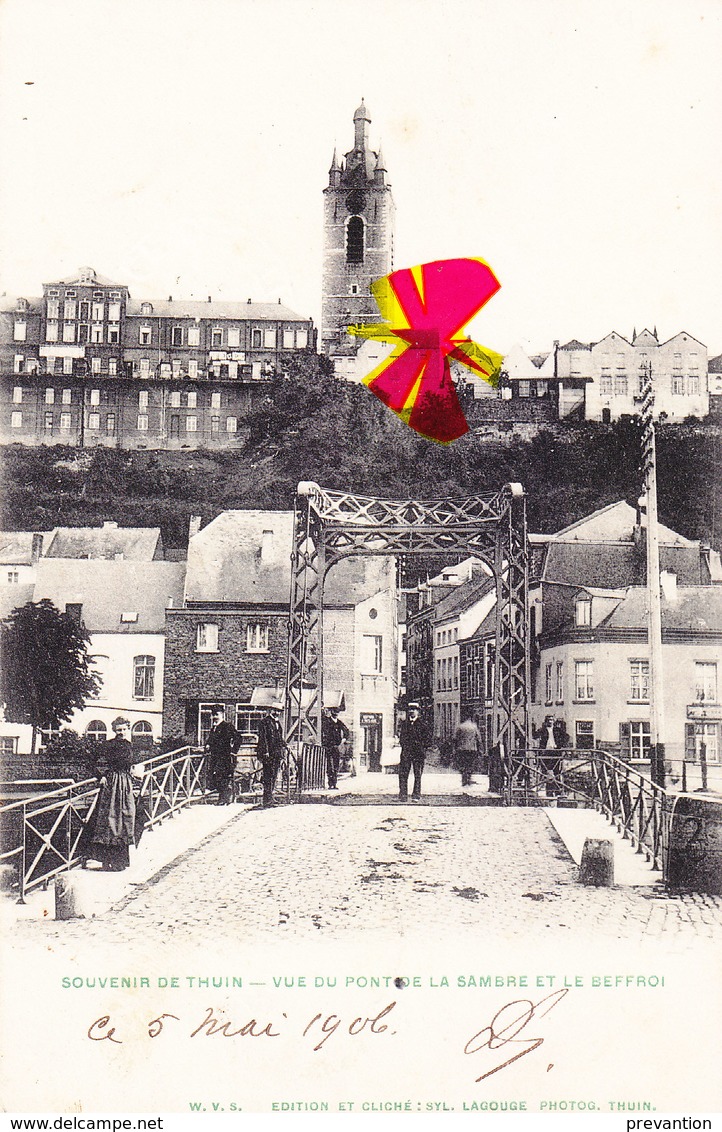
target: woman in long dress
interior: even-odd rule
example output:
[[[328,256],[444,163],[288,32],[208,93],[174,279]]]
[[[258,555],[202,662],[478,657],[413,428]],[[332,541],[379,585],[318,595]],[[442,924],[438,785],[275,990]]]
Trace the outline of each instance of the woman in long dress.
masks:
[[[103,744],[100,761],[104,767],[100,779],[100,791],[88,833],[88,857],[101,863],[105,871],[122,871],[130,865],[129,846],[137,843],[136,824],[138,815],[131,774],[131,767],[141,759],[134,752],[128,737],[131,729],[129,720],[118,716],[111,725],[115,737]]]

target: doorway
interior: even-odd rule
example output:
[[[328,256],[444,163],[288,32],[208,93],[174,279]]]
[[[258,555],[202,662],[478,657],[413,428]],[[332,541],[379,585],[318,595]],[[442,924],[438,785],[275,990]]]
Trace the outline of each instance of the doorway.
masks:
[[[382,713],[361,713],[360,722],[363,732],[362,763],[366,765],[369,772],[381,773],[382,725]]]

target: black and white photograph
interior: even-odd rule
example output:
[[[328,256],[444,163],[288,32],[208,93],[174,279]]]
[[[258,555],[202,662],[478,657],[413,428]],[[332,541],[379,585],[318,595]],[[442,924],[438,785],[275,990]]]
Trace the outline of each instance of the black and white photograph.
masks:
[[[130,1128],[227,1127],[251,1114],[450,1118],[574,1118],[581,1126],[709,1128],[721,1109],[722,775],[722,174],[722,4],[717,0],[384,0],[61,0],[2,0],[0,13],[0,467],[0,910],[2,914],[0,1112],[68,1117],[62,1128],[96,1129],[95,1115],[118,1114]]]

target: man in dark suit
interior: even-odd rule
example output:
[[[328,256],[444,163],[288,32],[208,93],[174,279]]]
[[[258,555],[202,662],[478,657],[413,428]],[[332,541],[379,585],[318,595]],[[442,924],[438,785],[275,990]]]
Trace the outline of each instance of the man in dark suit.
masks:
[[[208,783],[211,789],[218,791],[217,805],[226,805],[231,803],[233,794],[232,785],[235,766],[235,755],[239,747],[241,736],[233,726],[225,720],[224,709],[217,707],[212,712],[213,725],[206,741],[205,749],[208,755]]]
[[[560,719],[555,719],[552,715],[548,715],[539,731],[534,734],[539,741],[539,749],[546,753],[540,757],[546,773],[546,797],[555,797],[562,793],[561,773],[562,769],[562,757],[564,749],[569,747],[569,737],[564,722]]]
[[[420,718],[420,707],[418,703],[408,703],[407,718],[401,721],[398,728],[401,751],[399,770],[399,799],[404,802],[408,800],[408,780],[412,766],[414,773],[414,780],[412,794],[412,801],[419,801],[421,794],[421,781],[426,751],[426,732]]]
[[[285,749],[285,744],[280,725],[280,716],[283,706],[281,702],[277,701],[271,703],[260,721],[256,756],[261,761],[263,768],[263,807],[269,807],[274,805],[273,795],[277,776]]]
[[[324,707],[321,721],[322,739],[322,745],[325,751],[328,783],[330,789],[337,789],[337,780],[339,768],[341,743],[349,738],[350,733],[347,727],[338,717],[338,708],[334,707],[329,708]]]

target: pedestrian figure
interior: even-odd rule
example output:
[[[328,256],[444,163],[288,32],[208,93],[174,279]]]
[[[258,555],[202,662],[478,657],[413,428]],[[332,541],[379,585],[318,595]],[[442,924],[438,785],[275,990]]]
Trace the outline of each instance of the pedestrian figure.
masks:
[[[408,704],[407,718],[399,723],[399,736],[401,751],[399,770],[399,797],[401,801],[408,801],[408,781],[410,772],[413,766],[414,777],[412,800],[419,801],[421,794],[421,783],[426,751],[426,738],[425,729],[421,721],[419,704],[414,702]]]
[[[335,707],[328,708],[324,707],[322,715],[322,745],[325,752],[328,781],[329,788],[333,790],[338,789],[337,782],[342,744],[350,737],[349,729],[338,717],[339,709]]]
[[[533,735],[539,742],[539,750],[546,752],[541,758],[546,777],[546,797],[555,797],[562,793],[562,785],[560,779],[562,764],[562,756],[559,752],[569,746],[569,737],[564,722],[560,719],[556,719],[551,715],[546,716],[543,726]]]
[[[233,778],[236,760],[235,756],[240,744],[241,737],[236,728],[226,721],[224,709],[216,706],[212,712],[212,727],[205,744],[207,754],[208,782],[210,789],[218,792],[217,806],[230,804],[233,798]]]
[[[286,747],[281,730],[279,717],[283,706],[279,701],[271,703],[260,721],[256,755],[263,765],[263,807],[269,807],[274,805],[273,797],[276,779]]]
[[[461,723],[457,726],[454,739],[455,762],[461,774],[461,786],[471,785],[472,781],[472,774],[477,756],[482,753],[482,738],[478,727],[471,714],[466,713]]]
[[[97,771],[100,787],[96,805],[81,842],[88,858],[100,862],[105,871],[121,871],[130,866],[129,846],[138,844],[142,832],[141,807],[136,805],[131,774],[133,766],[143,760],[143,754],[136,755],[129,740],[131,725],[125,717],[117,717],[111,725],[115,738],[103,743],[99,755],[99,767]]]

